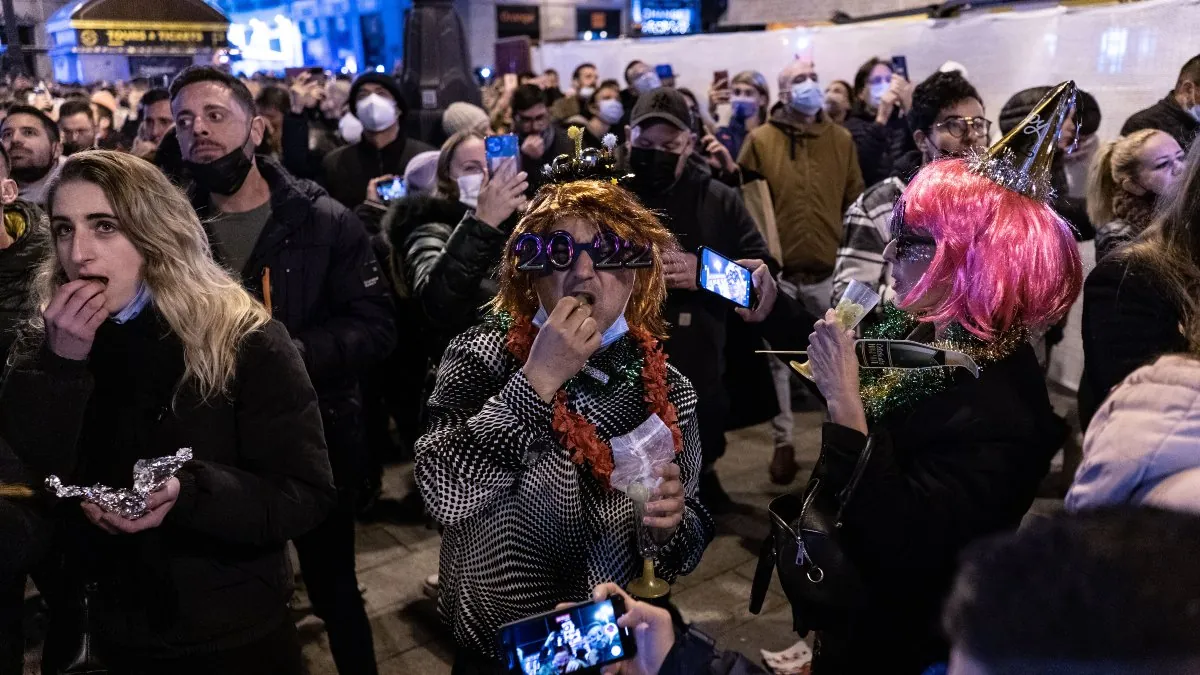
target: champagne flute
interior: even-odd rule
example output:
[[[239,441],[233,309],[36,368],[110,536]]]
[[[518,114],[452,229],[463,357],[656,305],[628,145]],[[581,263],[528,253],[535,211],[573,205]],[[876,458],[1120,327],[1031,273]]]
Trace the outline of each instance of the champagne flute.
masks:
[[[880,295],[869,286],[857,280],[852,280],[834,310],[837,322],[844,330],[853,330],[880,301]],[[796,361],[789,361],[789,366],[799,374],[812,381],[812,374],[809,362],[800,363]]]
[[[633,502],[636,532],[639,552],[643,559],[643,575],[629,582],[626,589],[632,596],[645,600],[654,600],[667,596],[671,590],[669,584],[655,575],[655,559],[660,551],[670,540],[675,528],[664,528],[648,526],[643,522],[646,515],[646,504],[650,497],[650,489],[642,483],[635,483],[629,486],[628,494]]]

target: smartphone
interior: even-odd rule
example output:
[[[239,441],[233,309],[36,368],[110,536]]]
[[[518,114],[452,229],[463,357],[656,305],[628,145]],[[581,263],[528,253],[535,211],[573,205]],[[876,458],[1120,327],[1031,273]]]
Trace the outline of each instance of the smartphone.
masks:
[[[514,675],[537,675],[548,667],[553,672],[570,672],[579,675],[595,675],[601,672],[601,668],[636,656],[636,644],[632,631],[617,626],[617,619],[625,613],[624,600],[620,595],[596,602],[587,602],[556,610],[504,625],[499,629],[498,638],[502,651],[506,656],[508,671]]]
[[[383,203],[389,203],[406,195],[406,185],[403,178],[397,177],[389,182],[381,182],[376,184],[376,194]]]
[[[744,308],[752,308],[754,299],[754,291],[751,271],[728,258],[707,247],[700,247],[698,251],[699,261],[697,268],[697,286],[722,297]]]
[[[655,70],[660,80],[663,80],[676,77],[670,64],[656,65]]]
[[[909,74],[906,56],[900,55],[894,55],[891,60],[893,73],[902,76],[907,81],[909,81]]]
[[[713,72],[713,84],[715,85],[724,81],[727,88],[730,86],[729,77],[729,70],[719,70]]]
[[[488,169],[490,175],[494,176],[503,162],[509,159],[513,159],[519,169],[519,162],[516,161],[519,154],[519,145],[517,135],[513,134],[488,136],[485,140],[485,146]]]

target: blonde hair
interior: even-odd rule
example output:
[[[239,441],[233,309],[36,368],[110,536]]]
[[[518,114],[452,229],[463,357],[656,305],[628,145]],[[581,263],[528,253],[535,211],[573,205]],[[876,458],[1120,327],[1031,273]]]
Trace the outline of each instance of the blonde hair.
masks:
[[[524,233],[547,234],[555,230],[558,223],[570,218],[576,218],[593,224],[599,229],[611,231],[625,240],[650,247],[653,266],[636,269],[634,285],[625,316],[628,325],[634,329],[644,329],[657,338],[666,338],[668,328],[660,313],[667,294],[661,254],[679,249],[674,237],[653,212],[643,206],[631,193],[612,183],[598,180],[581,180],[562,184],[550,184],[540,189],[530,207],[514,229],[506,244],[499,271],[499,291],[489,305],[493,311],[506,312],[515,317],[532,317],[539,305],[532,274],[516,270],[516,257],[513,253],[514,242]]]
[[[1135,181],[1140,162],[1137,154],[1150,139],[1165,132],[1154,129],[1142,129],[1103,145],[1095,157],[1089,170],[1086,200],[1089,219],[1097,228],[1118,218],[1126,218],[1129,214],[1140,220],[1149,220],[1149,210],[1132,214],[1122,213],[1132,206],[1131,201],[1138,202],[1148,200],[1130,200],[1125,196],[1130,195],[1121,184],[1126,180]],[[1134,225],[1145,226],[1145,221]],[[1154,201],[1152,196],[1148,201]]]
[[[151,295],[153,304],[183,345],[185,369],[175,393],[192,384],[203,401],[226,394],[235,374],[238,351],[245,337],[270,321],[270,314],[224,269],[213,260],[206,234],[188,200],[152,163],[128,154],[103,150],[78,153],[69,158],[47,192],[47,210],[52,219],[56,193],[67,183],[84,182],[98,186],[105,194],[117,218],[120,232],[131,242],[144,259],[141,277]],[[33,289],[39,310],[30,321],[29,337],[39,345],[45,332],[42,314],[60,286],[68,280],[54,250],[41,263]]]

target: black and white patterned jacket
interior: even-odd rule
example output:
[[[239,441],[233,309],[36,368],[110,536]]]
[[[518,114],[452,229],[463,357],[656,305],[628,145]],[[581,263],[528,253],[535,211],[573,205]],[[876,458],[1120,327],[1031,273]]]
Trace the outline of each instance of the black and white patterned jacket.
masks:
[[[474,327],[453,340],[445,352],[428,406],[430,426],[416,445],[416,481],[432,514],[444,528],[439,571],[439,609],[460,645],[483,654],[497,655],[496,630],[503,624],[552,609],[557,603],[587,600],[595,584],[612,580],[623,586],[642,570],[635,537],[633,504],[623,492],[605,489],[591,474],[589,467],[574,464],[551,430],[552,406],[541,400],[520,370],[521,364],[505,349],[505,331],[486,324]],[[714,532],[713,520],[696,498],[701,459],[694,388],[678,371],[668,366],[669,400],[676,406],[685,449],[677,455],[686,502],[682,523],[657,559],[657,575],[669,581],[694,570]],[[588,365],[609,375],[609,383],[575,387],[568,383],[569,405],[593,423],[604,441],[629,432],[648,418],[639,368],[621,368],[641,352],[629,335],[591,358]]]

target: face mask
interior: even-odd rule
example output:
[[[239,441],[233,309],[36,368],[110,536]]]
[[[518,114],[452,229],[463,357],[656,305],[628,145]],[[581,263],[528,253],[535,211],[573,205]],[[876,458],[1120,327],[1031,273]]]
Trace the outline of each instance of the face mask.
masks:
[[[754,98],[746,97],[733,97],[731,100],[732,112],[734,119],[745,120],[757,115],[759,106],[758,103]]]
[[[459,192],[459,201],[470,208],[477,208],[478,198],[481,188],[483,180],[483,174],[479,173],[472,173],[459,176],[456,180]]]
[[[360,120],[348,111],[338,122],[338,134],[349,144],[357,144],[361,139],[364,128]]]
[[[624,110],[623,105],[619,99],[607,99],[599,102],[598,105],[599,110],[598,116],[601,120],[610,125],[618,123],[624,117]]]
[[[600,349],[603,349],[617,341],[628,332],[628,325],[624,315],[624,309],[622,312],[610,327],[603,332]],[[548,319],[548,313],[544,307],[539,306],[538,312],[535,315],[532,320],[533,325],[540,329]]]
[[[91,149],[91,147],[76,142],[64,141],[62,154],[68,156],[75,154],[84,150]]]
[[[809,116],[814,115],[823,108],[824,96],[819,86],[815,81],[809,79],[799,83],[793,84],[790,91],[791,95],[790,106],[802,115]]]
[[[591,99],[595,92],[595,87],[581,87],[578,93],[579,97],[586,101]]]
[[[630,153],[630,165],[634,175],[633,181],[636,186],[650,192],[666,191],[674,185],[677,179],[675,172],[681,158],[680,154],[654,149],[634,147]]]
[[[365,129],[376,133],[388,128],[397,123],[397,108],[395,102],[380,95],[374,93],[357,102],[357,116]]]
[[[869,94],[870,104],[873,106],[878,106],[883,96],[888,90],[890,86],[890,83],[885,82],[883,83],[874,83],[869,86]]]
[[[245,148],[249,141],[247,137],[247,142],[225,155],[207,163],[198,163],[186,160],[183,165],[196,181],[210,192],[227,196],[235,194],[241,187],[253,165],[253,161]]]
[[[644,94],[662,86],[661,81],[655,72],[649,71],[634,79],[633,88],[640,94]]]

